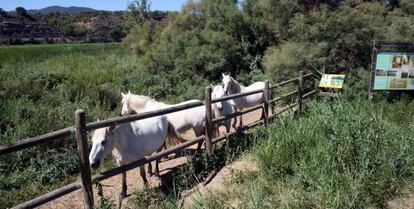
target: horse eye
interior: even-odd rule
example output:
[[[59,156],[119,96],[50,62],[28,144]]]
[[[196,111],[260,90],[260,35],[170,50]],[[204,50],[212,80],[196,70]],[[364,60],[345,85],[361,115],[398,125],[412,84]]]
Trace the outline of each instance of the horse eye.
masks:
[[[104,147],[106,143],[106,141],[103,141],[101,143]]]

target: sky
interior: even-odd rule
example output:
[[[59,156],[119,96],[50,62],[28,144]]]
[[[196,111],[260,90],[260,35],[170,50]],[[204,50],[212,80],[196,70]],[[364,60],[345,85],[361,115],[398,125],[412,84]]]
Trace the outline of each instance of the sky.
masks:
[[[50,6],[64,6],[66,7],[71,6],[75,6],[88,7],[99,10],[108,10],[112,11],[117,10],[125,10],[130,0],[0,0],[0,8],[9,11],[14,10],[16,7],[21,6],[28,10],[29,9],[39,9]],[[159,10],[166,11],[164,10],[173,11],[179,11],[186,0],[151,0],[151,10]]]

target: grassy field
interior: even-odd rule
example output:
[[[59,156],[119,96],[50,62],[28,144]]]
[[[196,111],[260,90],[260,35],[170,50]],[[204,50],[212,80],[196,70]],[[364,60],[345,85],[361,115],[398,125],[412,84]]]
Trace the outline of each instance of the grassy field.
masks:
[[[121,44],[90,44],[74,45],[65,45],[0,46],[0,118],[0,144],[15,142],[21,139],[42,134],[74,124],[74,110],[81,108],[87,111],[87,121],[118,115],[119,111],[117,107],[119,101],[118,97],[120,90],[138,90],[138,84],[134,84],[134,78],[139,84],[139,67],[137,57],[124,50]],[[0,157],[0,206],[9,207],[59,186],[74,180],[78,171],[78,160],[74,138],[70,137],[63,142],[38,147],[13,154]]]

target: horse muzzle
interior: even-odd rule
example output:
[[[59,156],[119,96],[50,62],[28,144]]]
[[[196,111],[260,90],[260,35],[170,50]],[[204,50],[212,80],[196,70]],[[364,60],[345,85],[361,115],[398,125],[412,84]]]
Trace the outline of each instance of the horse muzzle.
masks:
[[[100,163],[101,162],[97,161],[95,162],[91,162],[90,165],[93,169],[97,169],[99,167]]]

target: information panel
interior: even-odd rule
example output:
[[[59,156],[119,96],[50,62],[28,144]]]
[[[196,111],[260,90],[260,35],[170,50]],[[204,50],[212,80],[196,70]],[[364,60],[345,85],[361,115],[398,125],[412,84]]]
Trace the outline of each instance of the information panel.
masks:
[[[376,58],[375,69],[375,74],[374,81],[373,90],[414,90],[414,52],[377,52]]]
[[[340,89],[344,86],[343,85],[345,79],[345,75],[337,74],[323,74],[320,82],[319,87],[326,88],[336,88]]]

